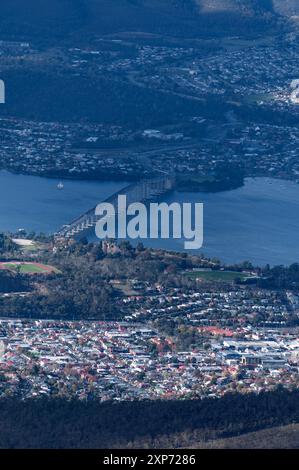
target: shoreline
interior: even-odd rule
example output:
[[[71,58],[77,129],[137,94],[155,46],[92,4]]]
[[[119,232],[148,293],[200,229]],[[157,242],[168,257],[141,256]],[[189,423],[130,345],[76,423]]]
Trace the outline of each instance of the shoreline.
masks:
[[[143,177],[130,175],[116,174],[110,177],[110,175],[99,175],[97,174],[85,176],[83,174],[77,175],[71,175],[63,173],[59,173],[55,174],[51,173],[37,173],[16,171],[9,169],[0,167],[0,172],[6,172],[12,175],[33,177],[45,179],[84,182],[93,182],[117,183],[121,182],[128,183],[137,183],[143,179],[152,179],[157,175],[150,175]],[[270,175],[268,174],[248,174],[243,177],[241,181],[227,185],[225,181],[216,181],[215,184],[219,187],[213,188],[204,185],[211,183],[207,180],[199,183],[200,187],[195,189],[191,184],[186,184],[186,187],[180,188],[177,182],[173,191],[180,193],[205,193],[210,194],[223,193],[235,190],[245,186],[246,180],[251,179],[257,179],[266,178],[272,180],[277,180],[299,184],[299,180],[290,177]],[[190,179],[192,184],[192,174]],[[211,182],[212,186],[215,182]]]

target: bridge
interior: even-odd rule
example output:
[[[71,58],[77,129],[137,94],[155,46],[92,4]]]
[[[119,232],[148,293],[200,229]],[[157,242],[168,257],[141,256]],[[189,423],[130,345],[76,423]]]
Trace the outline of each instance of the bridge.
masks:
[[[114,194],[104,201],[98,201],[101,202],[106,202],[112,204],[117,211],[118,201],[118,195],[125,195],[127,198],[127,205],[136,202],[148,203],[172,191],[175,186],[175,177],[170,175],[171,176],[166,176],[143,180],[137,183],[131,184]],[[96,206],[70,223],[64,226],[55,233],[55,238],[64,238],[68,239],[76,237],[82,233],[87,231],[95,227],[100,217],[95,214]]]

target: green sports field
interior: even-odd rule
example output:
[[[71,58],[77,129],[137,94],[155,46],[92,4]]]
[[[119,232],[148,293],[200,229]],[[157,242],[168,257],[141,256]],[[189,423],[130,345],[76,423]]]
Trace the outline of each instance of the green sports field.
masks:
[[[23,263],[19,262],[6,262],[2,263],[1,264],[1,268],[9,270],[23,274],[41,274],[58,273],[59,271],[55,268],[54,267],[41,264],[37,263],[31,263],[27,262]]]

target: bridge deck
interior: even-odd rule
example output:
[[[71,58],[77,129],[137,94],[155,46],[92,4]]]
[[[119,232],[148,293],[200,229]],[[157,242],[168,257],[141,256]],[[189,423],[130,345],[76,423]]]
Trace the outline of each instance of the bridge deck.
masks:
[[[173,190],[175,185],[175,180],[173,176],[165,176],[157,178],[143,180],[137,183],[128,185],[103,201],[98,201],[110,203],[117,209],[118,197],[120,195],[127,195],[127,204],[130,204],[134,202],[148,202],[164,194]],[[95,226],[99,218],[95,213],[96,206],[91,209],[68,224],[63,226],[62,228],[55,233],[55,237],[60,238],[72,238],[83,232],[90,229]]]

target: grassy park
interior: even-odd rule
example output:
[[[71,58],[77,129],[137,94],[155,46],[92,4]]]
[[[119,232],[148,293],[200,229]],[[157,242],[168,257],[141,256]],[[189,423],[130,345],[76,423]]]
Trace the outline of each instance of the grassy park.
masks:
[[[25,262],[4,262],[0,263],[0,269],[2,269],[9,270],[14,272],[18,272],[21,274],[43,274],[58,273],[59,271],[55,268],[51,266],[45,265],[39,263]]]

